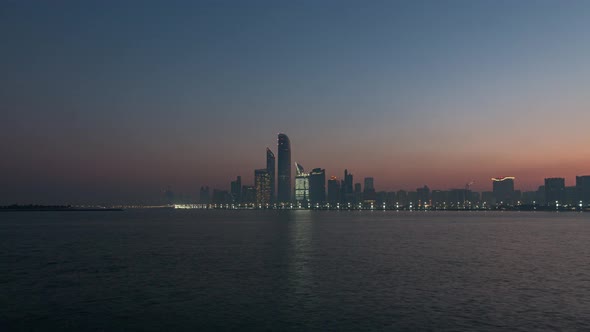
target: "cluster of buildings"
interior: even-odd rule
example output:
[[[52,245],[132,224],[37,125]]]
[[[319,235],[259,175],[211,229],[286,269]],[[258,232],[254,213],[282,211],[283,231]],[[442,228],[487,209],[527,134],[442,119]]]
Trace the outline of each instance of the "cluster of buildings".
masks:
[[[291,208],[314,209],[463,209],[585,209],[590,207],[590,176],[576,176],[576,186],[565,186],[565,178],[547,178],[542,186],[535,191],[522,192],[515,189],[515,177],[492,178],[492,192],[475,192],[470,189],[471,182],[463,188],[444,190],[431,190],[427,185],[412,191],[376,191],[373,177],[364,178],[363,185],[354,182],[353,175],[346,170],[342,179],[332,176],[326,181],[326,169],[314,168],[308,172],[300,163],[294,163],[296,173],[292,184],[291,143],[286,134],[278,134],[277,159],[270,149],[266,149],[266,167],[254,170],[254,185],[243,185],[240,175],[231,183],[230,190],[212,190],[208,187],[201,187],[199,203],[179,205],[176,207],[205,208],[253,208],[280,209]]]

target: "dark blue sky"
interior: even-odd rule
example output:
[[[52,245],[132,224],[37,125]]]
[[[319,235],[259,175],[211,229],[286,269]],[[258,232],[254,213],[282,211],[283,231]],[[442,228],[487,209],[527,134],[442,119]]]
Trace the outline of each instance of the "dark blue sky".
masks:
[[[374,175],[377,189],[412,189],[427,183],[434,188],[462,187],[465,182],[476,179],[475,189],[490,189],[489,176],[517,175],[517,188],[534,189],[545,176],[566,176],[570,184],[574,175],[590,171],[589,131],[590,111],[590,1],[159,1],[93,2],[67,1],[4,1],[0,6],[0,32],[3,42],[0,65],[1,149],[2,153],[0,203],[150,201],[168,186],[178,192],[194,194],[200,185],[227,188],[232,177],[241,174],[249,184],[254,168],[263,167],[266,145],[276,151],[276,132],[288,133],[293,146],[293,159],[308,168],[325,167],[329,175],[340,175],[348,167],[358,179]]]

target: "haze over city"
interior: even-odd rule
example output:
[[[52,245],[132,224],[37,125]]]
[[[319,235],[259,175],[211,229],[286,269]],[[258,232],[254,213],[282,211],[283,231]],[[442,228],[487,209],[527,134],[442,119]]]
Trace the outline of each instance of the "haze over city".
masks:
[[[517,189],[534,190],[548,177],[565,177],[567,185],[574,185],[575,176],[590,174],[590,121],[590,4],[586,1],[551,1],[521,2],[508,1],[382,2],[339,1],[263,2],[179,2],[174,5],[147,1],[84,3],[69,1],[40,3],[8,1],[0,5],[0,31],[5,41],[0,63],[1,149],[2,153],[0,203],[122,203],[155,201],[165,189],[196,196],[201,185],[225,189],[236,175],[242,175],[244,183],[253,183],[253,169],[264,167],[266,146],[276,151],[278,131],[289,134],[293,160],[309,168],[326,168],[326,176],[341,176],[346,168],[358,178],[374,177],[377,190],[412,190],[425,184],[434,189],[460,188],[474,179],[473,190],[491,190],[490,177],[515,176]]]

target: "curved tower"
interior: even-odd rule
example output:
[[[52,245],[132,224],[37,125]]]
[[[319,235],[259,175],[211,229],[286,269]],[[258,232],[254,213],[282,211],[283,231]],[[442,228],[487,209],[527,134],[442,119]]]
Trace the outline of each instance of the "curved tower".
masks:
[[[291,203],[291,154],[290,141],[287,135],[281,133],[278,136],[278,158],[277,173],[278,177],[277,196],[277,203]]]

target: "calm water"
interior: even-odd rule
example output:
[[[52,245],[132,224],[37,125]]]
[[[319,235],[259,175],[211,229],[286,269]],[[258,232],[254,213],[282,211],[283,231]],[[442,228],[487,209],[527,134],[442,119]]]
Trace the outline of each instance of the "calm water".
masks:
[[[423,212],[205,211],[161,211],[90,212],[30,212],[0,213],[0,330],[250,330],[466,330],[590,330],[590,213]]]

